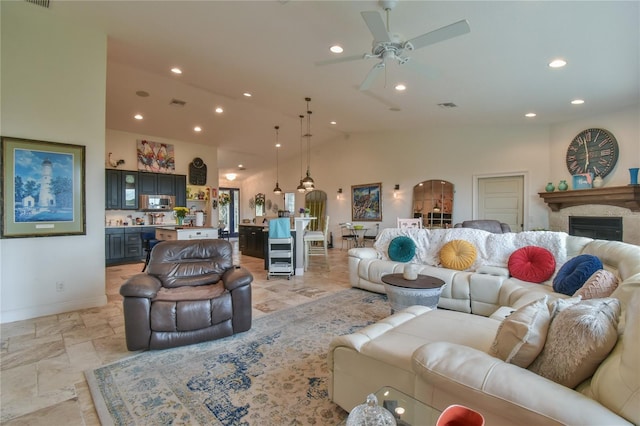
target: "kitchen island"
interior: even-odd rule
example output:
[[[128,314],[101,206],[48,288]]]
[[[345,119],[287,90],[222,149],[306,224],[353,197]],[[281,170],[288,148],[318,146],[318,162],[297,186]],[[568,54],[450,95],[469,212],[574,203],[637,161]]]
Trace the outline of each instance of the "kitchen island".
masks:
[[[185,240],[208,239],[218,239],[218,230],[210,227],[191,227],[173,226],[171,227],[156,227],[156,239],[164,241],[167,240],[171,241],[176,240]]]

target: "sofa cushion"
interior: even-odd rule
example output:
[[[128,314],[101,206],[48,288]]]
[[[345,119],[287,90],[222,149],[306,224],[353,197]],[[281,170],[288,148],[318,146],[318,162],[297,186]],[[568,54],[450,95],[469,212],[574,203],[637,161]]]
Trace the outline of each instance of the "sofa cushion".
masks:
[[[574,296],[581,296],[583,300],[609,297],[617,287],[618,281],[614,274],[601,268],[589,277],[583,286],[574,293]]]
[[[587,300],[567,307],[556,314],[549,327],[546,344],[540,354],[529,367],[529,370],[569,388],[574,388],[583,381],[592,376],[600,364],[607,356],[616,343],[618,337],[617,328],[620,311],[620,302],[613,298]]]
[[[545,248],[534,246],[527,246],[519,249],[512,253],[508,261],[508,267],[510,275],[521,280],[536,283],[541,283],[550,279],[555,271],[556,262],[551,252]]]
[[[522,307],[513,312],[502,321],[490,350],[489,354],[508,362],[524,368],[528,367],[536,358],[542,350],[546,340],[547,333],[551,318],[547,303],[547,295],[544,298],[537,300]]]
[[[598,257],[586,254],[582,254],[573,258],[568,261],[561,267],[553,281],[553,287],[554,291],[567,295],[573,295],[577,290],[581,288],[588,278],[598,270],[603,268],[602,263]]]
[[[388,252],[389,258],[394,261],[403,262],[408,262],[413,259],[415,255],[415,251],[416,247],[414,242],[411,238],[404,236],[400,236],[393,239],[389,245]]]
[[[463,240],[452,240],[443,246],[439,253],[440,261],[443,267],[456,270],[463,270],[467,269],[475,262],[477,255],[476,249],[470,242]]]

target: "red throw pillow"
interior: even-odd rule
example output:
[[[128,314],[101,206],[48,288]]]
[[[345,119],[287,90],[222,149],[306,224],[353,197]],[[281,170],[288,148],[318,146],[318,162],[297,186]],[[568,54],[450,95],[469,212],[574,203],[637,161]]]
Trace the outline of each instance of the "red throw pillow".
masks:
[[[510,275],[518,279],[529,282],[540,283],[550,279],[555,270],[556,262],[551,252],[544,248],[535,246],[526,246],[515,251],[509,258],[508,263],[508,267]]]

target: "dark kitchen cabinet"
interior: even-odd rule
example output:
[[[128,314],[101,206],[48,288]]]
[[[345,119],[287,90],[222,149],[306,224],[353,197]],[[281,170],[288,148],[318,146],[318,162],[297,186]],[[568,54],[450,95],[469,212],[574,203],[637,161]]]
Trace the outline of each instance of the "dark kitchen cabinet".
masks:
[[[105,192],[106,196],[105,209],[120,209],[121,205],[121,197],[122,189],[121,174],[119,170],[106,169],[106,185]]]
[[[105,249],[106,263],[109,264],[116,262],[124,257],[124,244],[125,238],[123,229],[118,228],[116,229],[105,229]]]
[[[175,196],[176,206],[186,206],[186,175],[162,174],[157,173],[139,172],[139,188],[140,194],[147,195],[171,195]]]
[[[151,173],[139,172],[139,190],[141,195],[158,195],[157,182],[157,173]]]
[[[182,206],[187,207],[187,197],[186,193],[187,179],[186,175],[174,175],[174,188],[175,200],[176,206]]]
[[[111,265],[124,263],[139,262],[143,260],[143,253],[141,233],[155,232],[155,227],[128,226],[130,227],[110,228],[105,228],[105,248],[106,264]]]
[[[264,249],[265,239],[265,233],[262,226],[245,226],[239,225],[239,248],[242,254],[245,255],[264,259],[265,255]]]
[[[139,208],[138,195],[138,172],[112,169],[107,169],[105,181],[106,183],[105,193],[106,197],[105,208],[110,209],[137,210]]]

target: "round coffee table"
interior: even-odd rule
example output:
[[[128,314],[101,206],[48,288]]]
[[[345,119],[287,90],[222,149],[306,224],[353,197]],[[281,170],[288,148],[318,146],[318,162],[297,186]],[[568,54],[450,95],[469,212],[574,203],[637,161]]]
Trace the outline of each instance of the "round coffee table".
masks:
[[[384,284],[387,295],[392,309],[392,313],[414,305],[421,305],[436,309],[442,289],[445,283],[442,279],[426,275],[419,274],[417,280],[406,280],[401,272],[382,276],[381,279]]]

